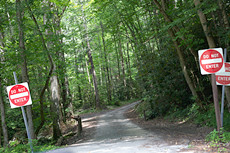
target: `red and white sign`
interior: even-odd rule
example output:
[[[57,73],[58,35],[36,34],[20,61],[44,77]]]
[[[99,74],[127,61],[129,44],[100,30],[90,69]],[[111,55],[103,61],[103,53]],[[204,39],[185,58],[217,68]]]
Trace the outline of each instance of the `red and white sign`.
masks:
[[[199,60],[200,64],[201,74],[210,74],[219,72],[223,72],[225,71],[224,67],[223,52],[222,48],[213,48],[215,49],[211,49],[199,50],[198,52],[199,56]]]
[[[225,65],[225,72],[220,73],[216,73],[216,83],[217,85],[221,85],[230,86],[230,63],[224,63]]]
[[[12,108],[20,107],[22,106],[31,105],[32,103],[32,102],[29,90],[28,83],[26,82],[24,83],[23,83],[15,85],[9,86],[7,87],[7,91],[11,107]]]
[[[225,62],[224,65],[225,63],[225,72],[230,72],[230,63]]]
[[[221,85],[230,86],[230,73],[224,73],[222,74],[218,75],[220,74],[216,75],[216,83],[217,85]]]

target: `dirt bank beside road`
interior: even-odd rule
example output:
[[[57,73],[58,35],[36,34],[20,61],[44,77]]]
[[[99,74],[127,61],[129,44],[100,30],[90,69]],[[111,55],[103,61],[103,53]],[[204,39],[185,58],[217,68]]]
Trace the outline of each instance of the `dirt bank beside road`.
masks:
[[[219,152],[217,151],[220,150],[224,150],[222,151],[218,151],[220,152],[230,152],[230,146],[221,147],[223,146],[215,147],[210,147],[210,143],[207,143],[205,140],[206,135],[211,132],[214,128],[206,127],[199,127],[196,125],[192,123],[186,122],[185,123],[179,122],[172,122],[168,120],[166,120],[162,118],[157,118],[152,120],[144,121],[146,120],[140,118],[133,108],[125,112],[126,119],[127,118],[131,120],[131,121],[139,126],[144,129],[148,131],[156,133],[156,134],[161,136],[167,143],[172,144],[184,144],[185,140],[189,140],[188,143],[188,148],[180,150],[183,151],[191,151],[199,153],[208,152]]]

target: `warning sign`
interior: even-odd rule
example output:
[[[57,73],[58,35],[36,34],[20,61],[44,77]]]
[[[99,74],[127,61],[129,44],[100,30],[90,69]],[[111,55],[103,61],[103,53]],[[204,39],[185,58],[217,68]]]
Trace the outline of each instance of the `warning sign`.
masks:
[[[15,85],[9,86],[7,87],[7,91],[11,107],[12,108],[20,107],[22,106],[31,105],[32,103],[32,102],[29,90],[28,83],[26,82],[24,83],[23,83]]]
[[[216,75],[216,81],[217,85],[223,85],[230,86],[230,73],[224,73],[220,75]]]
[[[225,62],[224,65],[225,63],[225,72],[230,72],[230,63]]]
[[[211,49],[199,50],[198,55],[199,53],[199,59],[201,71],[201,74],[210,74],[219,72],[223,72],[225,71],[224,67],[223,52],[222,48],[213,48],[215,49]]]

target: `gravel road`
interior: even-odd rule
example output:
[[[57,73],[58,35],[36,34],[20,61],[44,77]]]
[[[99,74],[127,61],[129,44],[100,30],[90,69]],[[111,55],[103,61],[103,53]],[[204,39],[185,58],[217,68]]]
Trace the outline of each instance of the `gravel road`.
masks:
[[[149,132],[132,123],[131,121],[124,117],[124,112],[131,108],[135,106],[138,102],[133,103],[114,110],[106,113],[102,115],[100,115],[94,137],[89,141],[69,146],[65,148],[54,150],[46,153],[167,153],[184,152],[180,150],[188,147],[188,140],[184,140],[185,144],[175,145],[171,145],[167,143],[158,135]],[[192,153],[191,152],[186,153]]]

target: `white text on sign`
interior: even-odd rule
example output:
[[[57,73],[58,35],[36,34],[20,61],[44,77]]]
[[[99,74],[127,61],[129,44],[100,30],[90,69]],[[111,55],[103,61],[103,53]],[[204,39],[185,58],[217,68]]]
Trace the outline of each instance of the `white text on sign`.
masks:
[[[223,52],[222,48],[212,48],[214,49],[209,49],[199,50],[198,52],[199,56],[199,60],[200,64],[201,74],[211,74],[219,72],[223,72],[224,70]]]

